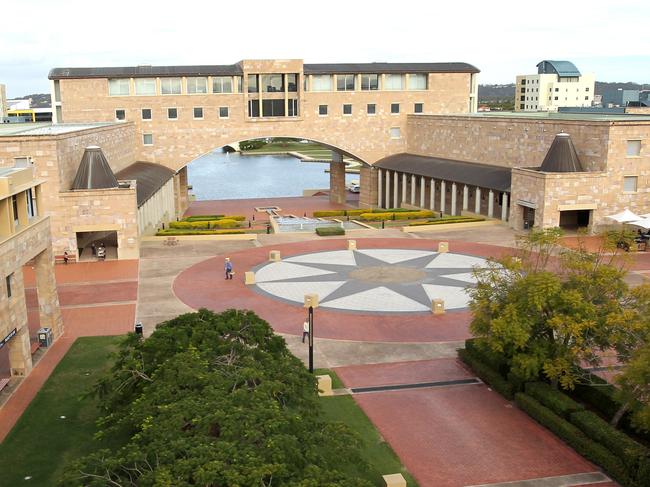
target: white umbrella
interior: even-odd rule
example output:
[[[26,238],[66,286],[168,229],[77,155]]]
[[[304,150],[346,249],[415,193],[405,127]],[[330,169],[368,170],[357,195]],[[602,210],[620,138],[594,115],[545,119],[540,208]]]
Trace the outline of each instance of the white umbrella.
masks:
[[[641,216],[637,215],[628,209],[626,208],[623,212],[613,215],[605,217],[611,219],[612,219],[620,223],[628,223],[641,220],[642,218]]]
[[[641,227],[647,230],[650,229],[650,218],[644,218],[636,221],[629,222],[625,222],[628,223],[628,224]]]

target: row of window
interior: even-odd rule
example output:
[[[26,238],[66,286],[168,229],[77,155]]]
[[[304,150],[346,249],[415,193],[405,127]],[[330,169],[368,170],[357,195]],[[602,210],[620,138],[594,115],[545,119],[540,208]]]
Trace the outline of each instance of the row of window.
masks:
[[[539,88],[532,89],[528,89],[523,87],[520,90],[521,93],[534,92],[539,92]],[[589,87],[585,87],[584,91],[589,93],[590,89]],[[559,88],[556,87],[554,90],[555,92],[559,92]],[[554,89],[549,87],[549,93],[553,91],[553,90]],[[578,92],[581,90],[578,88],[576,88],[576,92]],[[568,88],[565,88],[565,92],[568,93]]]
[[[179,109],[175,107],[170,107],[166,109],[167,113],[167,120],[176,120],[179,116]],[[153,120],[152,109],[148,108],[141,108],[141,119],[145,121]],[[204,119],[204,107],[193,107],[192,111],[194,119]],[[122,121],[126,120],[126,109],[115,109],[115,119],[118,121]],[[218,112],[219,118],[229,118],[229,107],[219,107]]]
[[[342,115],[352,115],[352,104],[342,104]],[[320,116],[324,116],[328,115],[329,110],[328,105],[318,105],[318,113]],[[400,103],[391,103],[390,110],[390,114],[400,114]],[[370,115],[376,114],[376,104],[366,104],[366,113]],[[423,103],[414,103],[414,113],[423,113]]]
[[[531,96],[529,97],[521,96],[519,101],[538,101],[538,97],[537,96],[533,97]],[[589,96],[584,96],[584,100],[588,101],[589,100]],[[555,96],[553,100],[559,100],[559,96]],[[549,96],[547,101],[551,101],[551,97]],[[568,101],[568,100],[567,96],[566,98],[565,96],[564,101]],[[575,100],[578,101],[580,97],[576,97]]]
[[[385,90],[427,90],[427,74],[387,74],[383,76],[376,74],[311,75],[311,83],[308,83],[308,77],[304,77],[304,91],[351,91],[360,90],[364,91]],[[183,94],[183,78],[179,77],[163,78],[133,78],[133,85],[130,78],[117,78],[108,80],[109,96],[128,96],[134,94],[139,96],[168,95],[176,95]],[[186,94],[205,94],[242,93],[243,76],[217,76],[213,77],[186,77]],[[250,74],[247,78],[248,84],[247,89],[248,93],[266,93],[297,92],[299,75],[295,73],[287,74]]]

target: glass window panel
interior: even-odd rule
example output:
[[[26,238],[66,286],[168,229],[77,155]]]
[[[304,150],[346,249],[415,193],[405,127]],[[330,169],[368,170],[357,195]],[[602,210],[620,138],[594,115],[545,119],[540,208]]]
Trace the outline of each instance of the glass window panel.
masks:
[[[328,113],[328,106],[326,105],[319,105],[319,107],[318,111],[319,115],[327,115]]]
[[[259,92],[258,83],[258,75],[248,75],[248,93],[255,93]]]
[[[392,103],[391,106],[391,113],[394,114],[399,114],[400,112],[400,107],[399,103]]]
[[[203,117],[203,108],[201,107],[194,107],[193,110],[193,117],[196,119],[202,119]]]
[[[160,80],[161,90],[161,94],[165,95],[166,94],[181,94],[182,88],[181,78],[161,78]]]
[[[401,131],[399,127],[395,127],[390,129],[390,137],[394,139],[399,139],[401,136]]]
[[[262,88],[264,92],[284,92],[283,75],[281,74],[268,74],[266,75],[262,75]]]
[[[212,93],[233,93],[232,84],[232,77],[212,77]]]
[[[290,116],[294,117],[298,116],[298,100],[296,99],[289,99],[288,102],[288,116]]]
[[[297,92],[298,80],[298,75],[296,74],[288,74],[286,75],[287,85],[287,90],[290,92]]]
[[[628,177],[624,177],[624,188],[623,188],[625,192],[636,192],[637,190],[637,179],[639,179],[635,176],[626,176]]]
[[[219,117],[222,118],[228,118],[229,116],[229,108],[227,107],[219,107]]]
[[[239,76],[237,76],[236,78],[235,76],[237,87],[237,91],[238,93],[242,93],[243,77]]]
[[[342,75],[337,75],[337,91],[354,91],[355,87],[355,75],[351,74],[344,74]]]
[[[361,77],[361,90],[378,90],[378,74],[362,74]]]
[[[414,113],[423,113],[423,103],[415,103],[414,106]]]
[[[153,135],[151,134],[143,134],[143,144],[146,145],[153,145]]]
[[[639,140],[628,140],[627,143],[627,156],[639,156],[641,151],[641,141]]]
[[[249,100],[248,105],[248,111],[249,117],[258,117],[260,116],[259,107],[259,100]],[[250,84],[249,87],[250,89]]]
[[[351,115],[352,113],[352,105],[350,104],[344,104],[343,107],[343,114],[346,115]]]
[[[263,111],[262,116],[265,117],[280,117],[285,116],[285,107],[283,99],[275,99],[271,100],[262,100],[262,107]]]
[[[135,95],[156,95],[156,82],[155,78],[135,78]]]
[[[207,77],[193,77],[191,78],[187,78],[187,90],[189,94],[203,94],[207,93]]]
[[[167,109],[168,115],[168,119],[177,119],[178,117],[178,113],[177,108],[169,108]]]
[[[130,95],[130,79],[109,79],[109,95],[114,96],[121,96]]]
[[[152,118],[152,110],[150,109],[143,109],[142,108],[141,113],[142,120],[151,120]]]
[[[384,89],[387,90],[403,90],[404,86],[403,80],[404,76],[401,74],[386,74],[384,82],[385,82]]]
[[[123,109],[118,109],[116,110],[115,111],[115,119],[120,121],[125,120],[125,110]]]
[[[409,90],[427,90],[427,74],[423,74],[419,73],[420,74],[409,74],[409,78],[408,87]]]
[[[312,77],[311,90],[314,91],[332,91],[332,75],[313,75]]]
[[[370,114],[375,114],[376,112],[376,104],[368,104],[367,107],[367,113]]]

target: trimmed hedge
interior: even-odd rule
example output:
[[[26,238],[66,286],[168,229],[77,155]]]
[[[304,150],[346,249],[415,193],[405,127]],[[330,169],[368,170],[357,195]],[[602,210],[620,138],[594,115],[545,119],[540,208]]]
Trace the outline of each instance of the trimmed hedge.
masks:
[[[512,385],[506,381],[502,375],[499,372],[480,360],[479,356],[475,355],[470,351],[466,349],[458,349],[458,357],[469,366],[479,378],[490,385],[495,390],[508,399],[513,399],[514,391]]]
[[[169,223],[169,229],[208,229],[211,221],[183,221],[175,222],[173,221]]]
[[[365,221],[386,220],[404,220],[411,219],[430,218],[434,216],[434,212],[427,210],[422,210],[418,211],[387,212],[375,213],[363,213],[359,215],[360,219]]]
[[[362,214],[366,213],[373,212],[373,210],[369,208],[364,209],[346,210],[344,211],[345,216],[359,216]]]
[[[570,392],[570,395],[588,404],[605,417],[611,419],[619,409],[620,405],[615,398],[615,387],[608,383],[603,379],[591,373],[589,379],[597,385],[586,385],[578,384],[573,391]]]
[[[315,232],[320,236],[328,236],[341,235],[345,235],[345,229],[337,226],[338,227],[319,227],[315,228]]]
[[[325,217],[340,216],[344,216],[345,212],[345,210],[323,210],[319,211],[314,211],[312,215],[316,218]]]
[[[245,221],[246,219],[246,217],[242,215],[226,215],[219,219],[228,219],[238,221]]]
[[[369,210],[369,211],[377,213],[381,213],[388,212],[393,213],[404,212],[408,212],[415,211],[410,209],[404,208],[391,208],[385,209],[381,208],[377,208],[375,209]]]
[[[209,228],[211,229],[222,228],[235,228],[239,226],[239,222],[234,220],[235,219],[221,219],[219,220],[210,221],[209,224]]]
[[[188,222],[197,221],[209,221],[219,219],[224,217],[224,215],[193,215],[195,216],[191,216],[183,218],[182,221],[190,221]]]
[[[203,230],[181,229],[166,229],[164,230],[159,230],[156,234],[156,236],[171,236],[194,235],[212,235],[235,234],[240,234],[247,233],[243,230],[235,229],[221,229]]]
[[[566,395],[547,384],[542,382],[530,382],[525,384],[525,390],[526,394],[532,397],[561,417],[565,419],[569,420],[572,413],[584,410],[584,407],[570,398]]]
[[[465,347],[471,354],[484,363],[504,376],[504,378],[508,370],[508,364],[503,356],[490,350],[488,346],[484,342],[477,338],[472,338],[465,341]]]
[[[650,450],[635,441],[624,433],[614,428],[598,416],[589,411],[580,411],[571,414],[570,421],[590,438],[606,448],[621,459],[627,467],[631,477],[636,478],[641,459],[650,456]]]
[[[485,218],[473,217],[463,217],[459,218],[446,218],[431,220],[424,222],[410,222],[408,226],[433,225],[447,224],[456,223],[461,223],[478,222],[485,221]]]
[[[517,393],[514,400],[518,406],[537,421],[560,437],[580,454],[601,467],[611,476],[621,483],[628,485],[633,485],[624,464],[604,447],[589,438],[575,426],[559,416],[529,395],[522,393]]]

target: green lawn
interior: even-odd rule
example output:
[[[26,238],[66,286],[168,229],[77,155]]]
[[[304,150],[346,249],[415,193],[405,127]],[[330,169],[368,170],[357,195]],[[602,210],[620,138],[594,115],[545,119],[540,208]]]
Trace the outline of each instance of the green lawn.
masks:
[[[368,480],[378,487],[385,485],[381,475],[396,473],[402,473],[407,482],[408,487],[417,487],[418,485],[414,479],[407,471],[388,443],[384,441],[375,427],[350,395],[320,397],[325,419],[329,421],[341,421],[360,436],[362,444],[361,454],[370,467],[366,470],[361,468],[350,472]],[[340,388],[344,387],[337,375],[333,371],[326,369],[315,369],[314,374],[328,374],[332,376],[333,388]]]
[[[245,151],[246,153],[267,152],[276,152],[299,151],[299,152],[311,150],[327,150],[319,144],[311,142],[310,143],[288,142],[271,142],[258,149],[256,149]]]
[[[92,439],[97,430],[95,423],[98,416],[97,402],[94,397],[82,397],[92,389],[99,376],[112,365],[111,353],[115,350],[121,337],[86,337],[77,339],[0,447],[0,485],[14,487],[23,485],[38,486],[54,486],[67,460],[80,457],[99,447],[110,447],[109,443],[102,443]],[[31,480],[23,480],[27,476],[31,476]]]

